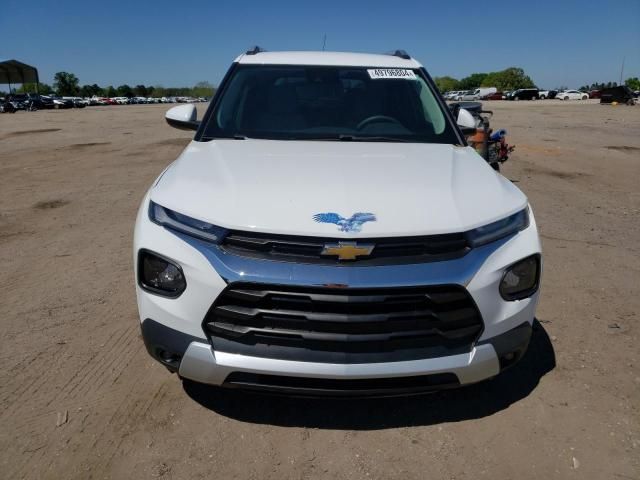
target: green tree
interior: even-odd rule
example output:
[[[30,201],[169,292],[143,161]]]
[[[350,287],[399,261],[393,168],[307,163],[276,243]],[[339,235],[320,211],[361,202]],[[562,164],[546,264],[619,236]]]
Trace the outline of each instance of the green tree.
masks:
[[[21,86],[17,91],[20,93],[36,93],[36,83],[26,83]],[[38,83],[38,93],[42,95],[46,95],[51,94],[53,90],[51,86],[45,83]]]
[[[134,87],[134,95],[140,97],[147,97],[147,87],[146,87],[143,85],[138,85]]]
[[[85,97],[100,96],[104,96],[104,92],[102,88],[96,84],[92,84],[94,85],[83,85],[80,89],[80,96]]]
[[[159,97],[166,97],[167,95],[167,89],[161,86],[154,86],[153,88],[154,96]]]
[[[109,85],[105,90],[105,96],[110,98],[118,96],[118,94],[116,90],[113,86]]]
[[[59,96],[74,96],[78,95],[79,89],[79,81],[77,77],[72,73],[64,72],[57,72],[54,77],[54,82],[53,86]]]
[[[215,91],[214,86],[208,82],[202,81],[196,84],[192,89],[191,95],[195,97],[212,97]]]
[[[460,81],[452,77],[448,76],[444,76],[440,77],[435,77],[434,80],[435,83],[441,93],[452,91],[460,90],[459,83],[460,85]]]
[[[116,92],[117,90],[117,96],[130,98],[134,96],[132,88],[129,85],[125,84],[117,87]]]
[[[466,77],[462,78],[459,82],[459,90],[472,90],[477,88],[481,86],[483,82],[488,75],[487,73],[473,73]]]
[[[634,91],[640,90],[640,79],[637,77],[632,77],[625,80],[625,85]]]
[[[509,91],[524,88],[530,88],[535,87],[535,84],[531,78],[527,76],[522,68],[515,67],[511,67],[504,70],[490,73],[485,77],[481,83],[481,86],[488,87],[495,87],[500,91]]]

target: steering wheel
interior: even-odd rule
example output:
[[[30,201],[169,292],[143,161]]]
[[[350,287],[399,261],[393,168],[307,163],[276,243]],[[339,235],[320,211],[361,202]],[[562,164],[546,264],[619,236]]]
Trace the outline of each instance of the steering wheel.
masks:
[[[356,130],[360,130],[369,125],[369,124],[382,122],[393,123],[402,126],[402,124],[395,118],[383,115],[375,115],[367,118],[363,120],[356,126]]]

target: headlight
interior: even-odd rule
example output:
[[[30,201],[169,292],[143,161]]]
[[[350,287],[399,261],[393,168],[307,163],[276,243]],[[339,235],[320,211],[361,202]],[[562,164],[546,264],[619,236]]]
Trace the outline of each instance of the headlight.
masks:
[[[503,276],[499,289],[502,298],[508,301],[519,300],[533,295],[538,290],[540,275],[540,255],[535,254],[516,263],[507,268]]]
[[[487,244],[527,228],[529,223],[528,207],[510,216],[503,219],[481,227],[466,232],[467,239],[471,247],[476,247]]]
[[[139,285],[146,290],[161,295],[171,297],[178,297],[186,288],[186,281],[181,268],[178,264],[170,260],[159,255],[146,250],[140,250],[138,261],[138,273]]]
[[[149,217],[153,222],[168,228],[208,241],[220,244],[226,233],[225,229],[203,221],[198,220],[163,207],[153,202],[150,202],[149,211]]]

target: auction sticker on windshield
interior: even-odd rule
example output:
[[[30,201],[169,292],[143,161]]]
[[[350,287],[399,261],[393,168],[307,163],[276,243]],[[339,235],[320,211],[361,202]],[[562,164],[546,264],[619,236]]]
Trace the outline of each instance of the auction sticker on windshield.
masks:
[[[416,79],[416,76],[413,70],[407,69],[368,69],[367,71],[371,79]]]

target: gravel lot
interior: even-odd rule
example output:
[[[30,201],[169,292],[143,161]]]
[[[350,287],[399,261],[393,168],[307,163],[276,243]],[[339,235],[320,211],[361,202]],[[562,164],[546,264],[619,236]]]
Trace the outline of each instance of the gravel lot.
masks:
[[[164,105],[121,106],[0,115],[0,322],[0,478],[12,479],[189,478],[327,478],[622,479],[640,479],[640,143],[640,107],[603,106],[589,102],[488,102],[495,112],[493,127],[506,128],[517,150],[502,172],[529,195],[541,231],[545,260],[542,297],[532,347],[520,364],[497,379],[463,389],[419,397],[350,401],[297,399],[233,393],[181,382],[148,356],[140,339],[133,283],[131,242],[135,214],[145,189],[189,141],[190,134],[169,128],[163,121]]]

